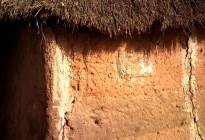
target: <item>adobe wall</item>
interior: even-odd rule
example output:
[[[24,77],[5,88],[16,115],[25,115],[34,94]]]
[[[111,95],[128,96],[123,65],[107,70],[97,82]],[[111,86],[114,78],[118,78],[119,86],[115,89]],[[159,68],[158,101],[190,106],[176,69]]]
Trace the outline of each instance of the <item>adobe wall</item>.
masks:
[[[120,37],[111,39],[94,31],[90,32],[86,31],[70,31],[54,27],[50,27],[44,29],[45,45],[44,47],[46,63],[45,67],[46,73],[48,96],[49,131],[47,139],[51,138],[58,139],[89,140],[100,139],[112,140],[117,139],[121,140],[140,139],[200,139],[205,136],[204,131],[204,115],[205,80],[203,75],[205,71],[204,61],[204,41],[199,42],[195,35],[188,36],[179,31],[153,32],[149,35],[127,37]]]
[[[1,29],[0,40],[2,42],[0,50],[0,109],[0,139],[14,139],[21,140],[34,139],[95,140],[114,140],[112,139],[123,140],[162,139],[191,139],[189,140],[205,138],[205,122],[204,118],[205,114],[204,104],[205,96],[205,64],[205,34],[203,30],[199,30],[189,36],[183,32],[175,30],[168,30],[164,32],[159,32],[153,31],[149,34],[144,34],[140,36],[134,34],[131,38],[123,36],[112,39],[96,31],[90,31],[83,29],[76,31],[65,29],[58,26],[54,26],[46,27],[42,30],[37,31],[26,26],[3,29]]]

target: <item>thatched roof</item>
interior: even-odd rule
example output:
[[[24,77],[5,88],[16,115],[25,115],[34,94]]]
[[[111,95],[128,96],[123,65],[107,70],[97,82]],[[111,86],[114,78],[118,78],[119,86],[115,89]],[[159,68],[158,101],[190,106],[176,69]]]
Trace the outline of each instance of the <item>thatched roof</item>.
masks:
[[[43,19],[47,19],[51,17],[56,17],[61,20],[72,26],[83,26],[95,28],[103,32],[114,34],[121,34],[135,32],[137,31],[138,33],[145,32],[151,28],[153,24],[157,24],[161,29],[165,29],[169,27],[191,29],[197,25],[204,25],[205,21],[205,0],[0,0],[0,20],[13,20],[36,19],[34,18]]]

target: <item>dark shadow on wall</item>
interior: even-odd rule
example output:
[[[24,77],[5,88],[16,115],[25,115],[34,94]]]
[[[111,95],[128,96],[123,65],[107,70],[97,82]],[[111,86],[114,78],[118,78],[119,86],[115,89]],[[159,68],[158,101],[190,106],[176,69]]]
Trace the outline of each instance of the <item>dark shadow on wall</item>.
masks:
[[[44,26],[45,32],[49,31],[50,33],[54,34],[54,36],[56,43],[63,47],[61,48],[65,50],[69,53],[68,54],[72,53],[76,53],[86,55],[90,55],[103,52],[107,53],[111,53],[119,49],[122,44],[126,43],[126,51],[134,51],[139,53],[143,53],[145,56],[149,57],[150,53],[154,53],[156,51],[166,52],[170,53],[174,52],[177,46],[178,45],[186,49],[188,38],[191,32],[181,29],[168,28],[167,30],[163,31],[159,31],[155,24],[152,29],[146,33],[139,34],[137,33],[132,33],[132,36],[128,35],[123,35],[115,36],[111,38],[107,34],[103,34],[97,30],[93,29],[89,29],[84,27],[78,27],[70,29],[61,26],[55,25]]]
[[[0,140],[36,140],[45,139],[47,131],[47,116],[46,114],[47,102],[44,72],[43,61],[43,55],[40,46],[41,40],[37,32],[28,27],[28,23],[26,26],[19,26],[20,23],[2,23],[0,26],[0,92]]]

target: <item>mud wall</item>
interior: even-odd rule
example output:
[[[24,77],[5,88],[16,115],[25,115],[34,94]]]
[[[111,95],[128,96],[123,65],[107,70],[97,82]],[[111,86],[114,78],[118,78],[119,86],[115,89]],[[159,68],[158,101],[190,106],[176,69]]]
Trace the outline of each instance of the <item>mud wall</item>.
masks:
[[[42,52],[40,48],[40,39],[38,36],[36,31],[32,31],[32,29],[27,26],[19,26],[15,24],[7,24],[1,26],[0,31],[0,72],[0,140],[34,140],[45,139],[47,131],[47,116],[46,114],[47,102],[43,64],[43,57]]]
[[[2,42],[0,50],[0,114],[0,139],[15,139],[19,140],[30,139],[54,139],[59,140],[63,139],[84,140],[111,140],[115,139],[119,140],[166,139],[191,139],[204,139],[205,135],[205,123],[204,119],[205,113],[204,105],[205,95],[205,79],[203,75],[205,74],[205,35],[202,29],[190,34],[186,34],[178,30],[168,30],[164,32],[153,31],[149,34],[137,35],[130,37],[123,36],[111,39],[105,35],[93,30],[81,29],[77,31],[62,28],[58,26],[54,26],[44,27],[43,30],[36,30],[27,26],[9,26],[1,28],[0,41]]]
[[[204,60],[204,43],[203,39],[199,40],[198,34],[186,34],[180,31],[168,30],[162,33],[153,31],[151,34],[147,35],[127,37],[120,37],[111,39],[97,32],[64,30],[57,27],[50,27],[44,29],[45,43],[46,76],[49,102],[48,103],[49,125],[49,131],[48,138],[61,139],[88,140],[86,139],[107,139],[111,140],[116,139],[124,140],[135,139],[202,139],[204,136],[204,122],[203,118],[204,114],[203,102],[205,81],[203,75],[205,71]],[[200,34],[201,38],[205,36]]]

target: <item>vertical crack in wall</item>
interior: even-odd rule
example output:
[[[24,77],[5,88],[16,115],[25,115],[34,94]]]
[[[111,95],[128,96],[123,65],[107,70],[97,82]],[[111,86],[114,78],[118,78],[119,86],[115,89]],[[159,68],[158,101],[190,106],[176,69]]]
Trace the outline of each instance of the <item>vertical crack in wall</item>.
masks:
[[[195,105],[196,91],[197,87],[196,84],[196,80],[194,74],[193,75],[195,63],[197,55],[197,45],[196,40],[194,40],[193,36],[190,35],[187,39],[186,42],[185,61],[183,69],[184,76],[183,77],[183,86],[184,84],[183,91],[184,89],[186,104],[185,102],[186,107],[186,111],[190,113],[191,121],[191,125],[190,129],[191,133],[191,139],[199,140],[203,140],[202,136],[199,130],[199,127],[197,121],[197,117]]]

